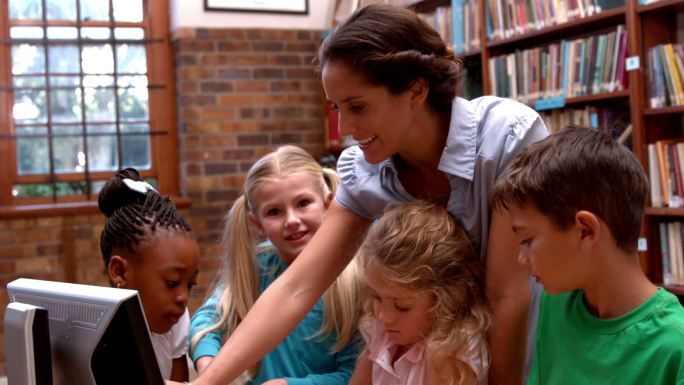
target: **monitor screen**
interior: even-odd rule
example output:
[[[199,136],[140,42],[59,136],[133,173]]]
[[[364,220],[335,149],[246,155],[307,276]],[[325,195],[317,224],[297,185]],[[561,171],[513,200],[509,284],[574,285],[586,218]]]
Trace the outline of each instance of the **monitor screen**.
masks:
[[[137,291],[131,290],[20,278],[8,284],[7,289],[10,301],[33,305],[46,309],[48,314],[54,385],[164,385],[151,342],[147,324]]]

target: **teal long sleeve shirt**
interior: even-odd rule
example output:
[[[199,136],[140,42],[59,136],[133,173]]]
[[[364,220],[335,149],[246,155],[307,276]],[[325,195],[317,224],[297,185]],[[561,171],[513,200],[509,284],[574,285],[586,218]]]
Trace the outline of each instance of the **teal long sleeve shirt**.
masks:
[[[324,319],[324,306],[321,298],[290,335],[270,353],[262,359],[259,372],[248,384],[259,384],[270,379],[285,378],[289,385],[347,385],[355,366],[356,360],[362,346],[361,338],[357,337],[340,351],[336,353],[329,353],[336,340],[336,335],[313,337],[320,328]],[[275,249],[258,254],[261,293],[288,267],[278,256]],[[214,324],[218,318],[216,304],[222,288],[218,288],[213,294],[192,316],[190,328],[190,338],[203,329]],[[203,356],[216,356],[222,345],[222,334],[217,331],[205,335],[191,352],[191,357],[194,363]]]

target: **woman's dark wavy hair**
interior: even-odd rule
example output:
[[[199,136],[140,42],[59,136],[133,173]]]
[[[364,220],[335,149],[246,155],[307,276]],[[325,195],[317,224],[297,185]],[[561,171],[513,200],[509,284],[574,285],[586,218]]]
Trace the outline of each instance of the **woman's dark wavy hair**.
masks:
[[[400,7],[381,4],[373,4],[359,9],[343,23],[339,25],[323,43],[318,54],[317,63],[321,68],[330,62],[341,62],[349,66],[353,71],[362,73],[371,84],[386,86],[394,95],[407,90],[419,79],[426,81],[429,87],[428,104],[435,110],[441,112],[450,112],[462,70],[462,62],[454,57],[453,50],[447,47],[440,35],[410,10]]]
[[[122,180],[127,179],[137,181],[141,180],[137,169],[127,168],[120,171],[107,182],[100,192],[98,198],[99,209],[107,218],[100,240],[100,247],[106,270],[113,253],[123,251],[134,253],[141,242],[150,239],[158,229],[166,229],[179,231],[191,235],[191,228],[182,217],[168,196],[163,196],[153,190],[149,190],[144,194],[130,189]]]

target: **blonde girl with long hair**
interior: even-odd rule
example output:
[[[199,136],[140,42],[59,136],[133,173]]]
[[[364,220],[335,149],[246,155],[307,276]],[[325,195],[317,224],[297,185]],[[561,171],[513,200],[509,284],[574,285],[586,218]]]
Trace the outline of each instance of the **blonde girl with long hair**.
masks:
[[[259,296],[293,261],[310,240],[322,222],[338,183],[338,176],[332,169],[323,168],[305,151],[297,146],[283,146],[259,159],[248,171],[244,186],[244,194],[236,200],[226,217],[222,243],[222,272],[218,275],[211,295],[191,319],[191,356],[199,374],[207,368],[225,341],[236,329]],[[359,302],[359,283],[356,265],[352,263],[329,289],[292,333],[270,353],[241,376],[240,382],[251,384],[341,384],[347,384],[353,371],[361,340],[357,332],[358,319],[361,313]],[[266,237],[267,242],[258,243]]]
[[[370,229],[357,254],[358,263],[362,266],[365,283],[364,315],[361,321],[361,330],[368,346],[361,355],[350,384],[455,385],[475,384],[485,380],[489,363],[487,341],[490,319],[488,307],[485,302],[480,263],[463,228],[448,214],[447,210],[433,203],[416,201],[399,205],[384,214]]]

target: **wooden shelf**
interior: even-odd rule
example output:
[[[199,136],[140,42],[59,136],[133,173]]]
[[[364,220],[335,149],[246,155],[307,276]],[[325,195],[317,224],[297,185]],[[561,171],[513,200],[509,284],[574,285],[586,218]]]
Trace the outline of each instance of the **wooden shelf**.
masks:
[[[610,9],[588,17],[534,31],[521,35],[499,40],[492,40],[487,43],[487,48],[506,49],[518,48],[522,45],[532,45],[544,41],[548,41],[574,34],[585,32],[589,30],[594,31],[604,27],[613,26],[625,22],[625,7],[617,7],[619,8]]]
[[[480,60],[479,59],[479,58],[481,54],[481,49],[473,49],[475,50],[470,50],[463,53],[457,54],[456,56],[461,59],[470,61],[476,59]]]
[[[588,95],[568,98],[565,101],[565,105],[560,109],[570,106],[577,106],[587,104],[599,104],[597,103],[612,101],[620,99],[625,99],[629,97],[629,90],[622,90],[616,92],[608,93],[604,93],[592,95]],[[534,109],[536,100],[526,104]]]
[[[655,116],[660,115],[677,114],[684,113],[684,105],[680,105],[676,106],[672,106],[657,108],[650,108],[644,109],[643,115],[647,116]]]
[[[645,208],[645,214],[648,216],[671,216],[675,217],[680,216],[684,216],[684,208],[674,208],[664,207],[660,208],[650,207]]]
[[[637,6],[637,13],[644,15],[650,13],[673,12],[679,12],[684,11],[684,0],[664,0],[653,3],[645,5],[641,5]]]
[[[624,98],[628,98],[630,93],[628,89],[610,93],[605,93],[567,98],[566,101],[566,105],[575,105],[607,101]]]

